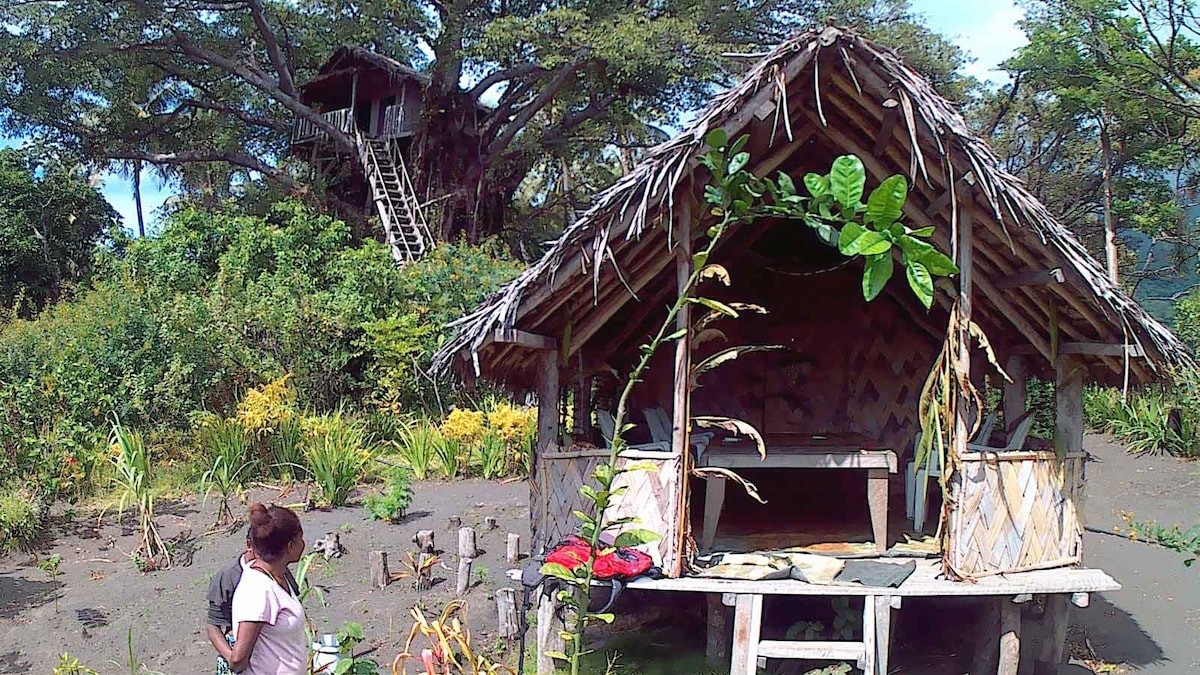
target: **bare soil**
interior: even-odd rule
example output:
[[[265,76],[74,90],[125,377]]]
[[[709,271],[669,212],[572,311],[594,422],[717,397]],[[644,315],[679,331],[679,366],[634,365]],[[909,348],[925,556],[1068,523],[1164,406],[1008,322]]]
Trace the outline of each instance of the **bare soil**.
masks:
[[[43,559],[56,552],[62,556],[62,576],[52,580],[27,557],[0,558],[0,673],[48,673],[63,652],[73,653],[102,673],[128,672],[127,637],[132,629],[135,660],[166,674],[211,672],[214,655],[203,634],[205,594],[212,573],[242,550],[244,527],[228,534],[204,535],[216,504],[199,505],[195,498],[163,506],[158,520],[166,535],[183,539],[176,569],[141,575],[121,551],[133,547],[133,534],[109,516],[100,528],[83,517],[59,527],[52,544],[38,554]],[[1135,458],[1104,437],[1089,436],[1084,445],[1094,457],[1087,467],[1085,565],[1105,569],[1125,586],[1120,592],[1093,595],[1090,608],[1072,611],[1068,645],[1076,657],[1059,675],[1080,675],[1091,672],[1174,675],[1200,672],[1200,565],[1185,569],[1181,555],[1112,534],[1120,511],[1132,512],[1137,519],[1189,526],[1200,518],[1200,464],[1167,457]],[[408,610],[418,602],[434,614],[454,595],[457,536],[446,526],[451,515],[478,529],[483,555],[475,562],[475,584],[466,597],[476,644],[496,648],[494,591],[513,584],[504,579],[505,534],[517,531],[528,542],[528,491],[525,484],[472,481],[416,483],[412,512],[400,525],[373,522],[360,506],[302,515],[308,542],[335,530],[348,550],[344,557],[319,566],[312,579],[326,589],[327,607],[309,610],[319,631],[334,631],[348,621],[359,622],[385,662],[397,653],[411,623]],[[627,673],[675,675],[724,672],[703,664],[705,619],[702,599],[673,593],[671,599],[628,591],[617,606],[618,623],[611,638],[598,634],[602,651],[619,652]],[[970,660],[980,603],[928,599],[906,603],[894,626],[892,673],[959,675]],[[434,590],[418,595],[408,580],[396,581],[383,591],[369,588],[367,552],[386,550],[395,572],[418,529],[435,529],[439,548],[447,550]],[[787,606],[781,614],[830,622],[829,607]],[[487,534],[481,525],[485,516],[497,516],[500,528]],[[252,499],[277,500],[276,491],[258,490]],[[294,492],[278,500],[284,503],[304,500]]]
[[[215,655],[204,634],[207,586],[215,571],[244,550],[245,526],[218,534],[204,534],[214,517],[216,504],[192,498],[160,506],[156,520],[166,537],[179,538],[174,569],[141,574],[124,552],[134,547],[135,537],[110,514],[97,529],[95,519],[79,517],[57,529],[54,541],[36,556],[61,555],[61,574],[54,580],[37,567],[34,556],[14,556],[0,560],[0,673],[49,673],[67,651],[101,673],[129,672],[128,640],[131,633],[135,662],[168,675],[213,672]],[[310,579],[324,590],[327,607],[308,601],[310,616],[318,632],[333,632],[348,622],[359,622],[381,661],[388,662],[399,652],[411,625],[410,609],[418,604],[434,615],[454,596],[457,570],[457,532],[447,528],[451,515],[476,528],[481,555],[474,561],[472,586],[465,597],[475,638],[482,645],[492,644],[497,621],[493,594],[497,588],[513,585],[504,578],[506,534],[521,533],[523,548],[528,544],[528,491],[524,481],[505,484],[480,480],[415,483],[413,506],[399,525],[373,521],[365,509],[357,506],[304,513],[301,518],[308,544],[328,532],[338,532],[346,555],[316,565]],[[444,549],[443,565],[434,569],[432,590],[418,594],[409,580],[397,580],[383,590],[373,590],[369,585],[368,551],[387,551],[392,573],[400,571],[407,552],[416,550],[410,539],[420,529],[434,529],[438,549]],[[304,489],[280,496],[277,490],[257,489],[248,495],[251,500],[284,503],[304,502]],[[499,527],[490,533],[482,526],[486,515],[498,518]],[[234,512],[245,514],[245,506],[233,505]]]

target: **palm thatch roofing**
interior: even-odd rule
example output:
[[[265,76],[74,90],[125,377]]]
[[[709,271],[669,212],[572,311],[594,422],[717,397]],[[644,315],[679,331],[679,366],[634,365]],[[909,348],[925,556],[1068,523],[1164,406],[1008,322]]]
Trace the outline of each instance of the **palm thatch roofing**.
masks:
[[[413,69],[407,65],[393,58],[386,56],[362,46],[343,46],[336,49],[318,70],[317,77],[333,73],[337,73],[358,64],[379,69],[396,79],[413,79],[423,85],[428,84],[429,80],[428,76]]]
[[[781,170],[793,175],[819,167],[811,162],[851,152],[864,160],[871,183],[898,172],[908,176],[912,185],[905,216],[915,227],[936,224],[935,245],[950,254],[963,217],[971,214],[975,316],[1002,353],[1039,355],[1031,374],[1049,374],[1060,345],[1073,345],[1094,381],[1146,382],[1192,360],[1178,339],[1108,278],[1100,264],[971,130],[956,108],[895,54],[848,30],[830,27],[801,34],[771,50],[738,85],[716,96],[701,115],[676,137],[649,150],[634,170],[596,196],[590,209],[564,232],[545,255],[471,313],[450,325],[457,332],[435,356],[435,367],[516,385],[530,384],[537,358],[529,340],[504,339],[515,329],[555,339],[563,364],[574,363],[580,349],[607,350],[615,346],[588,344],[603,322],[639,320],[612,312],[613,303],[667,297],[658,293],[675,287],[672,248],[677,239],[676,213],[707,177],[696,158],[708,150],[704,140],[711,129],[722,127],[732,139],[748,133],[755,172],[761,175]],[[937,294],[942,311],[950,304],[955,286],[942,283]],[[913,319],[945,326],[918,312]]]

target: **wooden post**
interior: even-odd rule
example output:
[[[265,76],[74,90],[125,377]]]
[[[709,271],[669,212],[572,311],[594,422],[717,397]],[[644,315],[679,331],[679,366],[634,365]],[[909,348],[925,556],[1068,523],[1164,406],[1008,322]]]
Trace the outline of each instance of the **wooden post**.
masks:
[[[506,640],[512,640],[518,638],[520,632],[516,602],[517,590],[512,588],[497,589],[495,596],[497,606],[498,622],[498,636]]]
[[[1017,675],[1020,657],[1021,627],[1021,606],[1011,601],[1007,598],[1002,598],[1000,604],[1000,623],[999,660],[997,668],[997,675]]]
[[[448,530],[454,531],[458,529],[462,526],[462,520],[460,516],[452,516],[448,518]]]
[[[520,535],[516,533],[510,533],[507,535],[506,550],[506,562],[510,564],[516,563],[519,559],[520,555]]]
[[[892,602],[893,598],[888,596],[875,596],[875,623],[874,627],[876,638],[876,671],[882,675],[888,675],[889,665],[892,613],[893,609]],[[898,595],[894,600],[899,600]]]
[[[532,487],[538,484],[538,469],[540,457],[558,450],[559,442],[559,420],[558,409],[560,388],[557,350],[547,350],[540,355],[537,374],[536,393],[538,398],[536,451],[531,463],[530,473],[531,497],[543,500],[538,503],[530,505],[531,531],[531,551],[537,553],[545,543],[540,539],[541,521],[545,514],[544,500],[549,496],[540,491],[535,494]]]
[[[735,614],[730,675],[757,675],[758,669],[757,658],[761,632],[761,620],[763,601],[763,595],[737,595],[735,601]]]
[[[680,553],[684,550],[688,519],[687,502],[688,476],[691,462],[689,438],[690,416],[690,362],[692,341],[690,327],[690,303],[684,303],[676,317],[676,329],[686,331],[675,343],[672,413],[673,417],[672,432],[672,451],[683,458],[680,463],[683,478],[679,482],[677,531],[671,533],[676,540],[669,551],[673,551],[673,558],[663,561],[668,576],[675,577],[682,573],[683,557]],[[692,247],[692,196],[689,191],[680,204],[677,217],[676,275],[677,293],[681,295],[688,292],[687,286],[693,270]]]
[[[414,536],[412,540],[417,547],[419,552],[432,554],[435,550],[435,538],[433,530],[419,530]]]
[[[472,559],[478,556],[478,551],[476,541],[476,533],[474,529],[469,527],[461,527],[458,533],[458,554],[460,558],[468,558]]]
[[[487,516],[484,520],[485,529],[488,531],[492,531],[498,528],[498,519],[493,516]]]
[[[547,652],[562,652],[564,648],[564,641],[560,633],[564,628],[563,623],[556,612],[558,604],[554,596],[555,591],[546,591],[544,587],[539,587],[537,592],[539,600],[536,629],[537,633],[537,675],[555,675],[555,664],[554,659],[547,655]]]
[[[427,567],[427,561],[434,555],[431,553],[426,553],[422,552],[417,557],[418,566],[416,571],[415,586],[418,592],[432,589],[432,566]]]
[[[1042,640],[1038,656],[1035,660],[1035,675],[1055,675],[1060,664],[1063,660],[1066,632],[1069,621],[1069,596],[1065,594],[1055,594],[1047,597],[1045,611],[1043,617],[1043,629]]]
[[[358,73],[356,70],[352,75],[352,76],[349,111],[349,119],[350,128],[352,129],[357,125],[355,115],[358,81]],[[345,128],[341,131],[347,131]]]
[[[462,557],[459,561],[457,572],[456,587],[456,595],[460,597],[464,596],[470,587],[470,583],[473,559],[468,557]]]
[[[1011,356],[1005,364],[1005,370],[1012,381],[1004,383],[1003,390],[1003,416],[1006,429],[1013,427],[1016,420],[1026,412],[1027,406],[1027,372],[1025,360],[1019,356]],[[985,444],[988,439],[981,439]]]
[[[387,553],[383,551],[369,551],[368,558],[370,573],[370,582],[373,587],[383,589],[387,586],[390,581],[390,574],[387,559]]]
[[[728,612],[719,593],[710,593],[706,595],[707,611],[707,635],[706,658],[709,663],[714,665],[724,663],[729,656]]]
[[[587,439],[591,426],[591,377],[580,374],[573,393],[572,427],[571,434],[576,442]]]
[[[1084,370],[1081,362],[1077,357],[1059,354],[1056,366],[1056,383],[1055,392],[1056,406],[1055,429],[1055,447],[1060,455],[1082,451],[1083,429],[1083,412],[1082,403]]]
[[[970,336],[967,327],[972,318],[973,302],[972,296],[973,284],[973,272],[972,251],[973,245],[972,224],[972,215],[968,207],[970,203],[968,195],[958,201],[960,210],[956,244],[957,261],[959,269],[959,316],[960,320],[956,368],[961,379],[970,379]],[[956,402],[953,446],[954,452],[960,456],[965,453],[970,426],[969,398],[960,394]]]

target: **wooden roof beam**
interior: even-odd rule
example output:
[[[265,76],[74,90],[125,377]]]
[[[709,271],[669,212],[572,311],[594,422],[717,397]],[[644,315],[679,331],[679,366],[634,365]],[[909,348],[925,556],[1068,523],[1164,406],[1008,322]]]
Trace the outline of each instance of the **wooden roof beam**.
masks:
[[[1003,289],[1013,288],[1023,286],[1035,286],[1064,283],[1064,274],[1061,266],[1052,269],[1040,270],[1033,270],[1021,273],[1016,273],[996,282],[997,287]]]
[[[490,343],[510,344],[534,350],[553,350],[557,348],[557,341],[553,338],[548,337],[513,328],[494,330]]]
[[[1063,355],[1077,355],[1138,358],[1145,357],[1145,353],[1139,344],[1128,343],[1124,344],[1116,343],[1084,342],[1066,342],[1058,344],[1058,354]],[[1014,354],[1027,355],[1032,351],[1026,346],[1018,346],[1013,349]]]
[[[883,119],[873,147],[873,154],[877,155],[883,152],[894,140],[894,130],[896,122],[899,116],[899,101],[893,98],[889,98],[883,101],[881,105],[884,111],[883,115]]]

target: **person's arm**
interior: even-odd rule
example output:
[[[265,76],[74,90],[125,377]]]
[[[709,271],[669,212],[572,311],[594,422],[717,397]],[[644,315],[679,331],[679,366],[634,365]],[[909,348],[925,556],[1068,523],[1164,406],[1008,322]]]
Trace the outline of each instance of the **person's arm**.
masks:
[[[232,649],[227,648],[229,655],[225,657],[232,672],[240,672],[248,666],[249,660],[262,628],[265,624],[261,622],[242,622],[238,624],[235,644]]]
[[[228,661],[231,651],[230,647],[225,636],[220,627],[209,623],[206,627],[206,634],[211,644],[221,657]]]

